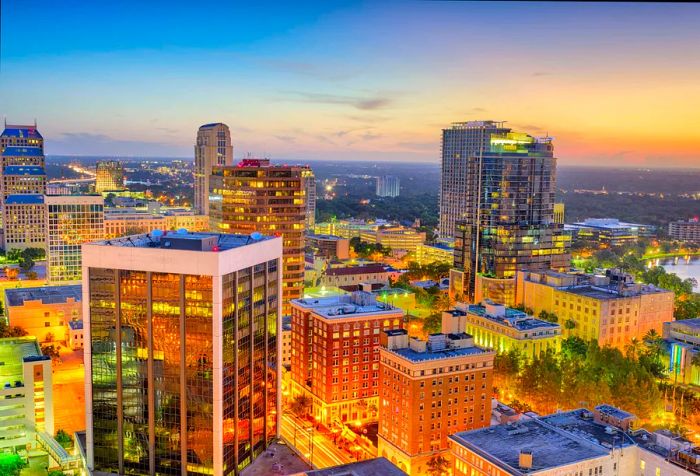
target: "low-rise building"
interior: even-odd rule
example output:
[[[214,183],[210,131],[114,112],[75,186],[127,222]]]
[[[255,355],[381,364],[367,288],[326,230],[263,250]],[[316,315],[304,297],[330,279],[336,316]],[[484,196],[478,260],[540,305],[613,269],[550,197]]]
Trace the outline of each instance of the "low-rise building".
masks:
[[[190,211],[174,210],[166,210],[156,213],[145,210],[106,208],[104,212],[104,233],[106,239],[110,239],[134,234],[147,233],[157,230],[176,230],[184,228],[191,232],[204,232],[209,230],[209,217],[205,215],[197,215]]]
[[[39,448],[36,435],[43,432],[53,436],[54,430],[52,388],[52,375],[51,358],[43,355],[36,338],[32,336],[0,339],[0,412],[0,453],[23,451]]]
[[[41,342],[47,341],[68,342],[68,322],[82,319],[82,285],[69,285],[67,286],[48,286],[32,288],[11,288],[5,289],[5,298],[6,314],[10,325],[21,327]]]
[[[635,283],[630,275],[614,270],[608,270],[605,275],[598,275],[578,273],[561,273],[550,271],[520,271],[517,276],[517,284],[516,303],[533,310],[535,315],[539,315],[542,311],[556,315],[559,323],[565,328],[565,334],[579,337],[585,340],[597,340],[601,347],[606,345],[623,350],[633,338],[640,340],[652,329],[661,334],[663,323],[673,321],[674,293],[651,285]]]
[[[697,217],[686,221],[680,220],[669,223],[668,228],[669,237],[672,239],[687,242],[700,243],[700,219]]]
[[[360,232],[360,240],[364,242],[378,244],[389,248],[393,251],[401,250],[407,252],[415,252],[418,246],[424,243],[426,238],[426,233],[418,231],[414,229],[398,225],[383,225],[374,230],[368,230]]]
[[[673,376],[673,380],[679,383],[700,386],[700,317],[698,318],[667,322],[663,326],[663,336],[668,345],[668,353],[664,356],[668,361],[668,372]]]
[[[335,259],[342,260],[349,259],[349,239],[333,235],[307,234],[305,238],[307,247],[312,251],[315,256],[319,256],[326,259]]]
[[[349,422],[376,421],[378,399],[380,334],[382,330],[403,327],[403,311],[390,305],[376,301],[375,295],[360,290],[351,295],[346,295],[292,300],[292,353],[291,362],[293,395],[304,393],[313,399],[312,415],[320,422],[327,426]]]
[[[68,322],[68,339],[67,343],[70,348],[74,350],[83,349],[84,347],[84,343],[83,320],[72,320]]]
[[[514,349],[519,350],[525,358],[533,358],[549,350],[558,351],[561,346],[561,328],[558,324],[535,318],[521,311],[488,301],[484,301],[481,305],[471,305],[459,304],[453,309],[442,313],[442,329],[446,332],[466,332],[473,336],[476,344],[500,352],[504,352]]]
[[[405,329],[394,329],[381,332],[380,365],[380,394],[379,411],[378,454],[388,459],[410,475],[426,475],[429,460],[438,456],[448,456],[448,437],[451,433],[485,427],[490,424],[494,352],[475,346],[473,338],[466,333],[440,334],[431,334],[426,341],[410,337]]]
[[[454,248],[444,243],[436,243],[434,244],[420,244],[416,247],[415,256],[415,261],[422,266],[433,263],[452,263],[454,259]]]
[[[581,222],[576,222],[565,227],[573,233],[575,238],[594,241],[604,246],[620,246],[628,243],[637,241],[640,237],[652,237],[657,229],[652,225],[640,224],[623,222],[614,218],[589,218]]]
[[[390,282],[390,276],[393,274],[386,266],[379,263],[372,263],[367,265],[355,266],[333,267],[326,269],[324,274],[320,279],[320,284],[327,287],[332,286],[352,291],[359,289],[360,284],[366,283],[382,285],[380,287],[387,286]]]

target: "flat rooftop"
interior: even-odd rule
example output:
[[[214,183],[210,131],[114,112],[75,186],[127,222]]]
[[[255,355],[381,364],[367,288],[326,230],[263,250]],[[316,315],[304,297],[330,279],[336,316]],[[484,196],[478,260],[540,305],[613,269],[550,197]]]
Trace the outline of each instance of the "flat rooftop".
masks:
[[[488,314],[485,307],[481,305],[468,305],[468,313],[474,314],[485,318],[497,323],[511,327],[521,331],[528,331],[538,329],[553,329],[560,328],[559,324],[553,323],[532,317],[525,313],[511,308],[505,308],[505,316],[496,316]]]
[[[333,241],[337,241],[345,239],[339,236],[327,234],[307,234],[306,236],[307,238],[324,240]]]
[[[402,310],[394,307],[389,304],[376,301],[376,298],[371,293],[359,291],[355,293],[366,297],[362,300],[354,299],[354,295],[339,295],[324,297],[308,298],[296,299],[291,301],[295,306],[313,311],[316,314],[329,319],[339,319],[354,316],[361,317],[365,315],[391,315],[402,314]]]
[[[437,360],[448,359],[481,354],[496,353],[492,351],[478,347],[471,347],[449,349],[437,351],[426,350],[425,352],[418,352],[409,348],[395,349],[384,349],[386,350],[400,356],[405,359],[415,363]]]
[[[584,415],[592,413],[584,409],[579,409],[570,411],[552,414],[541,418],[542,421],[588,441],[594,444],[603,446],[607,448],[626,446],[632,445],[634,443],[632,439],[619,429],[613,432],[606,431],[607,426],[596,422],[591,418],[585,418]]]
[[[578,439],[554,428],[535,419],[523,420],[513,425],[505,424],[472,431],[462,432],[449,436],[453,441],[467,448],[501,468],[510,474],[519,475],[525,475],[608,455],[607,451],[592,444]],[[532,467],[528,469],[519,469],[519,457],[521,451],[530,451],[532,455]]]
[[[59,286],[49,286],[30,288],[11,288],[5,289],[5,302],[7,306],[12,307],[23,306],[26,301],[40,301],[44,304],[53,304],[66,303],[69,298],[73,298],[77,302],[81,302],[82,298],[82,285],[63,285]]]
[[[595,407],[595,411],[596,410],[603,414],[611,416],[615,418],[620,419],[634,418],[636,416],[634,415],[611,405],[602,404]]]
[[[200,232],[189,232],[185,230],[180,230],[172,232],[156,230],[148,233],[100,241],[90,243],[90,245],[169,249],[199,251],[224,251],[271,239],[272,237],[256,233],[249,235],[227,234]],[[206,242],[212,244],[215,248],[205,249],[199,248]]]
[[[16,386],[16,381],[23,381],[23,371],[22,366],[24,362],[44,360],[49,360],[49,357],[42,355],[39,346],[35,337],[29,336],[23,337],[13,337],[0,339],[0,389],[7,385]]]
[[[671,328],[675,329],[684,327],[696,331],[700,332],[700,318],[694,318],[692,319],[688,319],[676,321],[672,321],[668,324],[670,324]]]
[[[384,476],[407,476],[407,474],[385,458],[381,457],[378,458],[341,465],[323,469],[308,471],[302,474],[309,476],[375,476],[379,475]]]
[[[565,292],[595,299],[602,300],[627,298],[644,294],[667,293],[671,291],[646,285],[640,288],[638,292],[630,292],[624,288],[621,294],[614,285],[608,288],[608,287],[588,285],[582,285],[580,286],[564,287],[560,288]],[[627,294],[623,291],[628,291]]]

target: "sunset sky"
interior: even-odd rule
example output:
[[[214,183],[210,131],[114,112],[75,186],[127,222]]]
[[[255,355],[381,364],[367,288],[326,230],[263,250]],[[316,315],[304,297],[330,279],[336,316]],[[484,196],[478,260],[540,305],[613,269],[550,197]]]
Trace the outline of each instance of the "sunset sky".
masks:
[[[552,135],[561,165],[700,166],[700,4],[392,2],[239,2],[237,7],[224,2],[112,1],[108,2],[3,0],[0,84],[0,112],[10,123],[37,122],[47,142],[47,154],[170,156],[191,157],[197,126],[209,122],[225,122],[231,127],[236,157],[248,153],[288,159],[439,161],[440,130],[452,122],[482,119],[505,120],[512,127],[536,135]]]

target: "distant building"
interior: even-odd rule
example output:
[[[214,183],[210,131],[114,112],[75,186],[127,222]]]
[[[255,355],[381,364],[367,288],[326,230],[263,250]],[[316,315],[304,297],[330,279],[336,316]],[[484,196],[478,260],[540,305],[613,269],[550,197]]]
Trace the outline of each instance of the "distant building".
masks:
[[[291,476],[373,476],[377,475],[386,476],[407,476],[405,472],[401,470],[385,458],[380,457],[368,460],[360,461],[321,469],[305,471]]]
[[[54,425],[52,387],[52,365],[50,357],[43,355],[35,337],[0,338],[0,360],[3,364],[0,371],[0,396],[2,416],[0,420],[0,453],[13,453],[40,449],[38,435],[42,433],[54,435]]]
[[[123,209],[107,208],[104,215],[104,238],[116,238],[132,234],[149,233],[155,230],[174,231],[183,228],[193,232],[204,232],[209,231],[209,217],[205,215],[196,215],[193,211],[177,212],[166,210],[155,213],[144,210]]]
[[[194,151],[195,156],[193,173],[194,177],[194,210],[201,215],[209,215],[209,195],[210,191],[209,180],[214,166],[233,166],[233,149],[229,127],[222,123],[211,123],[203,125],[198,129]]]
[[[449,456],[448,436],[456,432],[489,426],[491,417],[491,404],[494,352],[475,346],[473,338],[466,333],[431,334],[426,342],[409,336],[407,330],[401,329],[383,330],[380,336],[380,384],[378,454],[388,459],[410,475],[422,475],[427,473],[429,459],[440,455]]]
[[[391,175],[384,175],[376,178],[376,195],[380,197],[398,197],[400,194],[400,180],[398,177]]]
[[[362,232],[375,232],[381,226],[390,224],[384,220],[368,221],[357,219],[343,219],[337,221],[318,223],[314,228],[315,234],[325,234],[339,236],[347,239],[351,239],[355,237],[360,238]]]
[[[452,474],[458,476],[512,475],[516,476],[603,475],[677,476],[696,474],[700,468],[698,461],[699,452],[690,442],[666,430],[659,430],[653,433],[643,430],[636,430],[631,426],[637,417],[629,413],[608,405],[599,405],[592,412],[584,409],[556,413],[545,417],[522,419],[517,423],[503,424],[473,431],[460,432],[450,436],[453,459]]]
[[[429,264],[438,262],[438,263],[442,262],[452,264],[454,259],[454,248],[444,243],[437,243],[431,245],[425,244],[421,244],[416,247],[415,256],[415,261],[422,266]]]
[[[534,358],[550,350],[559,351],[561,344],[561,328],[558,324],[545,321],[530,316],[523,312],[486,301],[479,305],[457,305],[455,309],[442,312],[442,327],[445,332],[465,332],[473,336],[475,343],[480,346],[502,352],[506,352],[513,349],[519,350],[523,356],[529,359]]]
[[[68,337],[67,344],[71,349],[76,350],[84,348],[84,343],[83,320],[73,320],[68,322]]]
[[[412,228],[394,225],[393,226],[383,225],[374,230],[361,231],[360,236],[360,240],[368,243],[379,244],[392,250],[402,250],[410,253],[416,252],[417,248],[425,242],[426,236],[426,232],[420,232]]]
[[[52,284],[76,282],[80,282],[82,278],[81,248],[82,244],[103,239],[104,235],[104,199],[99,195],[68,195],[64,196],[45,196],[46,216],[46,243],[48,280]]]
[[[645,334],[652,329],[661,334],[663,323],[673,321],[674,297],[673,292],[650,285],[635,283],[630,275],[614,270],[608,270],[604,276],[569,273],[559,273],[551,271],[522,271],[518,273],[516,302],[534,311],[537,316],[543,311],[556,315],[560,324],[565,328],[565,334],[579,337],[585,340],[596,340],[600,346],[608,345],[623,350],[632,339],[642,340]]]
[[[564,224],[565,222],[565,204],[561,202],[557,202],[559,203],[554,203],[554,222],[558,224]]]
[[[48,286],[32,288],[8,288],[4,290],[5,295],[4,302],[9,325],[21,327],[30,335],[35,337],[41,342],[47,341],[50,333],[53,337],[50,340],[58,342],[69,342],[68,327],[70,321],[78,321],[82,319],[82,290],[81,285],[64,285],[60,286]]]
[[[332,235],[307,234],[305,238],[307,247],[311,249],[315,256],[320,256],[327,259],[337,259],[342,260],[349,259],[349,240],[347,239]]]
[[[635,242],[640,238],[653,236],[656,229],[653,225],[647,225],[623,222],[614,218],[589,218],[581,222],[574,223],[570,225],[566,225],[566,229],[572,231],[576,239],[578,239],[594,241],[604,246],[621,246],[628,243]]]
[[[403,311],[386,304],[377,302],[375,296],[366,292],[357,292],[350,295],[292,300],[292,391],[293,395],[306,394],[313,399],[312,414],[317,420],[327,426],[351,422],[376,421],[378,408],[380,331],[388,329],[402,328]]]
[[[306,195],[306,214],[305,225],[307,232],[313,231],[316,223],[315,215],[316,211],[317,194],[316,181],[313,171],[310,168],[303,172],[302,176],[304,180]]]
[[[126,474],[193,474],[226,475],[239,474],[278,437],[281,412],[279,351],[282,242],[280,238],[183,232],[165,235],[147,234],[83,245],[83,275],[85,346],[86,428],[87,463],[91,472]]]
[[[334,267],[327,269],[321,277],[320,284],[324,286],[337,287],[351,291],[358,290],[361,284],[374,284],[382,287],[389,284],[392,273],[388,270],[386,266],[379,263],[371,263],[371,264],[356,266]]]
[[[666,322],[663,325],[663,336],[668,344],[669,350],[668,355],[664,357],[668,360],[668,371],[674,381],[678,381],[679,383],[700,386],[700,316],[698,318]]]
[[[686,221],[681,220],[669,223],[668,230],[669,236],[671,239],[689,242],[700,243],[700,221],[697,217]]]
[[[113,160],[108,161],[100,161],[96,163],[96,173],[95,192],[99,194],[100,193],[112,191],[121,191],[125,189],[124,181],[125,179],[123,164],[119,161]]]

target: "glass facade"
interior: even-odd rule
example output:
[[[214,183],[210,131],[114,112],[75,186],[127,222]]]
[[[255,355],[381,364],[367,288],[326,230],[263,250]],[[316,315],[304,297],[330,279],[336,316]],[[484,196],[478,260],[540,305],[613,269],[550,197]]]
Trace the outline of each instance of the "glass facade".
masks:
[[[262,452],[276,435],[278,262],[274,260],[221,276],[222,293],[221,382],[215,380],[215,337],[217,333],[213,300],[215,278],[208,276],[89,268],[90,321],[92,358],[94,470],[139,475],[153,474],[162,475],[189,474],[196,475],[237,474]],[[215,421],[214,389],[221,388],[221,421]],[[221,472],[215,466],[216,444],[224,446]]]

